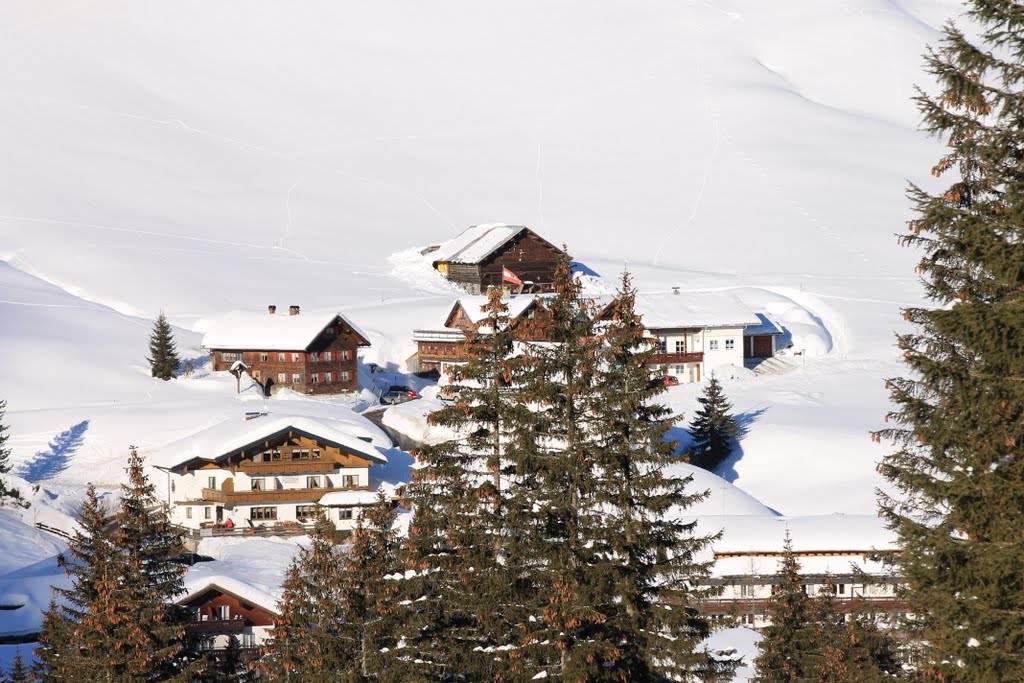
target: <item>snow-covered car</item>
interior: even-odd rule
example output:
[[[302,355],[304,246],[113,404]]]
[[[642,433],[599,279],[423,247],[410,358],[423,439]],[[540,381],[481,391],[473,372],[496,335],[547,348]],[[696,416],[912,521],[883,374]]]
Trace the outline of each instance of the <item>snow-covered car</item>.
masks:
[[[420,398],[419,394],[414,390],[406,386],[393,385],[386,391],[381,394],[380,403],[390,405],[402,403]]]

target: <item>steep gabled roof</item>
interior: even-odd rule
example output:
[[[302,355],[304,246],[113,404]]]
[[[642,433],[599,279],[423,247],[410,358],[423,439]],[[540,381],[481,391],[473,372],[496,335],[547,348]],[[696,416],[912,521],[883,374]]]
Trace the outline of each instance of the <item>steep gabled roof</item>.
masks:
[[[338,312],[302,313],[294,315],[245,312],[234,311],[217,320],[211,329],[203,336],[202,347],[209,349],[284,351],[306,350],[327,327],[339,320],[349,327],[361,346],[369,346],[368,337],[350,320]]]
[[[454,238],[441,244],[436,250],[430,253],[433,263],[446,262],[475,265],[481,263],[526,230],[556,250],[561,251],[525,226],[517,226],[502,224],[485,224],[470,227]]]
[[[161,448],[150,459],[151,463],[171,470],[208,463],[221,463],[245,451],[257,449],[266,441],[273,441],[292,433],[338,448],[344,452],[378,463],[387,463],[387,458],[371,444],[343,429],[346,423],[323,419],[291,415],[275,417],[262,417],[251,420],[227,420]]]
[[[457,311],[461,309],[471,323],[477,323],[486,317],[481,308],[488,303],[488,297],[480,295],[478,296],[466,296],[461,298],[454,303],[445,320],[445,327],[449,326]],[[508,308],[507,316],[511,319],[518,319],[543,298],[535,295],[516,295],[508,298],[505,302]]]

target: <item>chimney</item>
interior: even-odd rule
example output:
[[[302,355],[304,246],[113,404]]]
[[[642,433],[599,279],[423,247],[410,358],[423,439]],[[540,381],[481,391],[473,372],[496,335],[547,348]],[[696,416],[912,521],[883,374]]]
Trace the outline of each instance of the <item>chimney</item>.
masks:
[[[672,291],[674,295],[679,295],[680,293],[680,287],[678,286],[672,286]]]
[[[299,315],[300,311],[300,307],[296,305],[293,305],[289,306],[289,315],[292,316]]]
[[[274,305],[268,305],[267,310],[268,310],[268,314],[273,315],[276,313],[276,308],[278,308]]]

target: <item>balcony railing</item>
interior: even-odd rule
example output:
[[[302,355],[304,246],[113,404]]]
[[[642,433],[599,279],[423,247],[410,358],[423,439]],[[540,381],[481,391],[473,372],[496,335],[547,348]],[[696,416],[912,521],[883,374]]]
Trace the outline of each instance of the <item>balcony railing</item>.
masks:
[[[703,352],[693,352],[671,353],[656,353],[652,355],[649,364],[654,365],[669,365],[674,364],[697,363],[703,362]]]
[[[243,631],[246,625],[245,619],[239,617],[228,619],[219,619],[197,620],[190,622],[187,626],[188,630],[195,632],[215,632],[222,633],[229,632],[233,633]]]
[[[245,461],[238,466],[237,470],[250,475],[276,475],[317,474],[329,472],[339,469],[340,465],[332,461],[310,460],[285,460],[255,463]]]
[[[227,492],[206,488],[202,489],[202,501],[235,505],[242,504],[250,504],[300,502],[317,502],[327,493],[343,491],[368,491],[370,487],[360,486],[351,486],[347,487],[323,487],[317,488],[281,489],[231,492]]]

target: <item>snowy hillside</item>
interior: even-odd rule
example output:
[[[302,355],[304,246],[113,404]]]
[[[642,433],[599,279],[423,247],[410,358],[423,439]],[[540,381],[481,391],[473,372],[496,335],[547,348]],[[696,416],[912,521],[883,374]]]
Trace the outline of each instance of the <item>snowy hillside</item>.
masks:
[[[162,308],[174,325],[185,358],[199,358],[199,337],[211,318],[233,309],[262,310],[268,304],[343,311],[372,337],[365,359],[396,370],[413,351],[411,329],[436,324],[456,294],[410,256],[410,248],[444,240],[470,224],[495,221],[528,224],[601,275],[606,292],[627,262],[642,291],[726,290],[780,318],[800,355],[781,374],[725,382],[748,431],[740,455],[722,475],[782,514],[873,513],[878,448],[867,439],[886,411],[884,377],[899,372],[891,336],[902,324],[898,307],[920,300],[910,254],[894,244],[910,211],[902,193],[906,178],[925,179],[939,147],[917,132],[911,85],[922,80],[919,54],[958,5],[952,0],[715,0],[671,3],[547,2],[204,3],[54,2],[11,0],[0,7],[0,230],[0,367],[16,465],[55,486],[118,482],[129,443],[152,450],[238,413],[255,393],[235,394],[234,379],[207,374],[166,383],[150,379],[143,356],[151,320]],[[675,411],[692,414],[697,387],[670,390]]]

